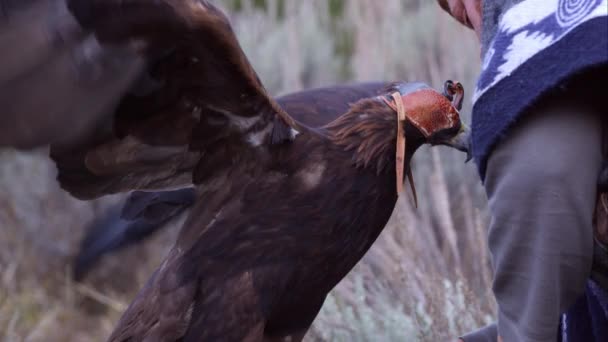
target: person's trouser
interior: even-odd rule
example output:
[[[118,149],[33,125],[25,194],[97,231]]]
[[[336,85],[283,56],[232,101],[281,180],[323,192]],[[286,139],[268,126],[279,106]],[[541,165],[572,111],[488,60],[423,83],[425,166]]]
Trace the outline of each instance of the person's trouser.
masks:
[[[575,97],[554,97],[541,102],[509,130],[508,134],[496,147],[489,157],[485,183],[492,218],[489,230],[489,246],[495,272],[493,289],[498,305],[498,332],[505,342],[528,341],[556,342],[560,316],[583,293],[591,269],[593,253],[593,229],[592,222],[595,205],[597,182],[602,163],[602,124],[600,111]],[[497,341],[496,324],[464,337],[465,342]]]

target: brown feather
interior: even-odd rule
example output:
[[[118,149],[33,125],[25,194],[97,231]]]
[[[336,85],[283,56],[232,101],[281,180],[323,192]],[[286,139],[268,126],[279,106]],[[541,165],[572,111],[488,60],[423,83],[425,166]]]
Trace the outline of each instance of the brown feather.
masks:
[[[394,154],[390,152],[395,150],[395,142],[397,133],[396,118],[396,113],[391,110],[387,111],[384,102],[379,98],[374,98],[370,100],[360,101],[352,105],[349,112],[323,127],[330,132],[329,137],[335,145],[342,147],[346,151],[353,152],[353,159],[356,167],[372,167],[378,173],[382,172],[388,165],[393,166]]]

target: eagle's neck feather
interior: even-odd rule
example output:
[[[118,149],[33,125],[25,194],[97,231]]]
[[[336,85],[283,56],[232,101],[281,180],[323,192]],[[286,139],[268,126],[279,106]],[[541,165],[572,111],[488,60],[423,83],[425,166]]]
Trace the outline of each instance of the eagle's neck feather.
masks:
[[[353,153],[353,162],[357,167],[374,168],[378,174],[386,169],[388,165],[393,163],[395,159],[395,152],[397,128],[397,120],[395,112],[378,98],[373,98],[360,101],[354,104],[349,111],[324,127],[333,143],[345,150]]]

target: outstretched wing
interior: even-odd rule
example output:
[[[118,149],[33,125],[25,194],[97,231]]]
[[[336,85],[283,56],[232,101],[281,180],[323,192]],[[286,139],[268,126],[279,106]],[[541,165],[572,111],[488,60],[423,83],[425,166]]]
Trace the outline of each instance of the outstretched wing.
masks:
[[[52,137],[51,157],[57,162],[60,184],[76,197],[85,199],[132,189],[167,188],[191,183],[193,170],[203,154],[218,167],[234,162],[251,147],[293,139],[292,126],[296,125],[268,95],[240,47],[227,19],[218,9],[201,0],[32,0],[16,7],[9,5],[8,24],[14,28],[2,29],[17,40],[25,39],[33,24],[42,37],[39,43],[26,43],[22,52],[0,58],[14,60],[15,67],[3,68],[2,87],[14,89],[10,96],[0,97],[0,105],[12,109],[4,112],[2,120],[16,118],[19,124],[3,125],[3,131],[22,126],[21,131],[28,131],[32,121],[45,116],[43,109],[54,115],[61,132],[71,129],[72,124],[63,120],[79,117],[94,121],[93,131],[75,139],[57,141]],[[52,58],[36,58],[38,49],[48,52]],[[34,144],[41,141],[35,136],[29,143]],[[58,35],[66,39],[46,39]],[[105,94],[101,88],[110,90]]]
[[[67,142],[89,133],[94,124],[111,110],[142,69],[145,60],[126,45],[102,45],[92,32],[83,28],[69,9],[66,1],[36,0],[0,0],[0,44],[2,51],[0,55],[0,147],[11,146],[22,148],[31,148],[54,142]]]

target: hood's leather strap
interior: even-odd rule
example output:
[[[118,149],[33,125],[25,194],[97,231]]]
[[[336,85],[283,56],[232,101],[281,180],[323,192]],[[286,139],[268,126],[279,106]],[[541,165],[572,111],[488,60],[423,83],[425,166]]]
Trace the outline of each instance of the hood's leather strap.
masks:
[[[390,107],[396,110],[397,114],[397,132],[396,155],[396,185],[397,195],[400,196],[403,191],[404,174],[405,164],[406,140],[404,128],[407,117],[400,92],[396,92],[390,95],[393,98],[394,102],[387,101]],[[418,205],[417,196],[413,179],[411,168],[408,168],[407,175],[409,180],[416,208]]]

